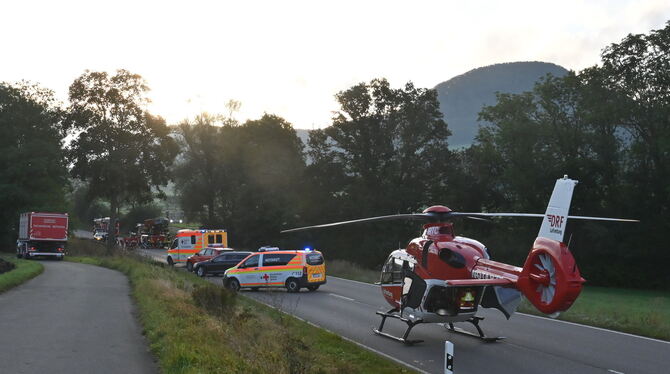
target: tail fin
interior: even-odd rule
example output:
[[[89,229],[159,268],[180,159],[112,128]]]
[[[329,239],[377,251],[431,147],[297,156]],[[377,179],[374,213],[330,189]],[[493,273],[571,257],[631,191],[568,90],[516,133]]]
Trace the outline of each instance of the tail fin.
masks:
[[[545,218],[542,223],[538,236],[558,241],[563,242],[564,235],[571,201],[574,188],[578,181],[570,179],[566,175],[562,178],[557,180],[545,214]]]

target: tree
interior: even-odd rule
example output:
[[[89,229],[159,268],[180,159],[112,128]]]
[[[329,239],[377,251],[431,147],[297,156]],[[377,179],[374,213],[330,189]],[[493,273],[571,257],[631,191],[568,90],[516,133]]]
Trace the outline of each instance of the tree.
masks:
[[[142,77],[124,70],[117,70],[116,75],[110,75],[105,72],[95,72],[87,71],[74,81],[69,89],[68,120],[76,137],[69,146],[69,157],[72,165],[71,174],[75,177],[87,181],[89,186],[89,191],[92,197],[99,197],[109,202],[112,228],[117,220],[120,207],[129,202],[143,203],[152,199],[154,191],[167,184],[170,177],[168,169],[177,153],[176,143],[169,135],[169,130],[162,118],[152,115],[146,111],[146,105],[149,101],[145,96],[148,88]],[[114,239],[110,235],[110,243]]]
[[[64,195],[68,187],[66,164],[61,142],[63,131],[62,112],[55,101],[51,91],[24,82],[14,86],[0,82],[0,125],[3,135],[0,139],[0,219],[0,244],[10,249],[9,243],[16,238],[19,214],[24,211],[32,210],[51,211],[66,211],[66,205]]]
[[[232,119],[200,114],[194,121],[185,121],[179,126],[180,141],[182,148],[175,174],[182,208],[192,218],[199,220],[207,228],[225,228],[231,232],[231,244],[251,248],[266,244],[278,243],[280,229],[290,222],[294,222],[304,166],[302,144],[295,131],[287,121],[277,116],[266,114],[261,118],[239,125]]]
[[[220,192],[222,185],[231,181],[227,175],[226,158],[224,154],[228,152],[228,147],[224,145],[229,143],[221,133],[223,128],[216,123],[222,118],[202,112],[193,121],[185,120],[179,126],[177,132],[181,151],[179,159],[174,168],[176,185],[181,203],[182,208],[188,217],[209,227],[215,227],[223,225],[221,217],[217,216],[217,207],[220,203]]]
[[[310,185],[320,187],[311,192],[313,209],[307,218],[313,221],[323,221],[325,212],[332,219],[340,219],[406,212],[414,212],[428,205],[433,205],[444,198],[447,187],[455,169],[448,167],[452,154],[449,150],[447,140],[450,132],[440,113],[436,92],[429,89],[416,88],[411,82],[400,89],[393,89],[385,79],[378,79],[367,83],[362,83],[336,94],[341,110],[334,117],[332,126],[311,132],[309,157],[313,161],[307,172],[310,177]],[[397,245],[395,238],[385,238],[383,234],[371,235],[365,236],[371,245],[385,251],[388,245]],[[353,247],[348,243],[339,247]]]

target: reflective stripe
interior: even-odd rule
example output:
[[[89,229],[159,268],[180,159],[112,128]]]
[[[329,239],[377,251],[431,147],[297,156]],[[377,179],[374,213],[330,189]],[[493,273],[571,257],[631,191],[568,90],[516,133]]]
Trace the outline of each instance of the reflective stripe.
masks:
[[[244,274],[265,273],[272,273],[283,272],[298,271],[302,272],[302,267],[288,266],[284,266],[282,267],[271,267],[259,268],[259,270],[234,269],[229,271],[229,274]]]
[[[279,285],[283,286],[285,284],[282,282],[263,282],[261,283],[241,283],[241,286],[255,286],[272,285]]]

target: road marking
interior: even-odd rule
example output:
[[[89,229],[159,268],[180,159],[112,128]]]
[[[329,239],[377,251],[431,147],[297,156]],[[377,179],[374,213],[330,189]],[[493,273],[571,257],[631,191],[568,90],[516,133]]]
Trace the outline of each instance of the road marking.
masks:
[[[625,374],[625,373],[617,371],[612,369],[608,369],[608,373],[609,372],[616,374]]]
[[[339,295],[331,293],[329,293],[329,295],[339,298],[344,299],[350,301],[355,301],[355,299]]]
[[[522,315],[524,316],[542,319],[549,321],[557,322],[566,324],[588,328],[622,335],[652,341],[666,344],[670,344],[670,341],[666,341],[658,339],[627,333],[608,329],[586,325],[573,322],[566,321],[539,316],[523,313],[517,312],[516,314]],[[379,287],[378,285],[352,280],[347,279],[333,276],[328,277],[339,279],[345,281],[362,284],[375,287]]]
[[[613,333],[642,339],[657,342],[666,344],[670,344],[670,342],[653,338],[646,337],[628,333],[621,332],[613,330],[581,324],[573,322],[566,321],[548,318],[546,317],[531,315],[532,314],[518,313],[517,314],[525,316],[530,317],[556,322],[582,327]]]
[[[334,278],[339,279],[345,281],[361,284],[369,286],[378,287],[380,286],[373,284],[359,281],[347,279],[330,275],[327,276],[330,278]]]

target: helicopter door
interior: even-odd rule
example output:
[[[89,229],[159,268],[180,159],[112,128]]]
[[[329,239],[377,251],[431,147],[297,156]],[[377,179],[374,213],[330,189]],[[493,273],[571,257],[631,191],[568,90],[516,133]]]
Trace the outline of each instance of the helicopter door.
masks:
[[[403,260],[389,256],[383,267],[380,282],[383,295],[389,304],[399,308],[402,294],[403,276],[402,266]]]
[[[415,309],[419,307],[427,286],[425,281],[413,271],[413,265],[405,261],[403,264],[403,275],[404,273],[402,296],[402,308],[409,307]]]

